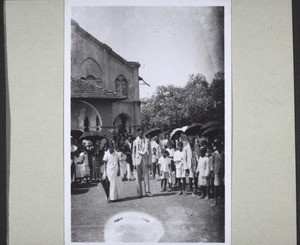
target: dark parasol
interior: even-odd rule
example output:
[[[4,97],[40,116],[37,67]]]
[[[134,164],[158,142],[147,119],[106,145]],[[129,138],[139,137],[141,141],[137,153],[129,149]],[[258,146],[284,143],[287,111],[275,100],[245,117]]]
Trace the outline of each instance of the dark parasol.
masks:
[[[185,134],[189,136],[190,135],[197,135],[199,132],[201,128],[202,124],[198,123],[194,123],[194,124],[188,126],[186,130],[185,129]]]
[[[217,133],[223,131],[223,127],[219,125],[215,125],[217,126],[212,126],[206,129],[202,134],[204,136],[211,134]]]
[[[88,132],[84,132],[79,139],[82,141],[83,140],[89,140],[93,141],[100,140],[104,138],[106,138],[98,131],[86,131]]]
[[[161,129],[159,128],[151,128],[153,129],[149,129],[145,134],[146,137],[150,137],[151,138],[156,135],[160,133],[161,131]]]
[[[73,138],[74,139],[79,139],[83,133],[82,131],[78,130],[71,130],[71,135]]]

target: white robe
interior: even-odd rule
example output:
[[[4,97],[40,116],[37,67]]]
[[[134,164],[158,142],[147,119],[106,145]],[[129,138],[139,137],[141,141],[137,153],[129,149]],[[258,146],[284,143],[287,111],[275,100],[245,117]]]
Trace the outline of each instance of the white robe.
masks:
[[[118,177],[117,175],[119,168],[119,164],[120,162],[118,154],[115,152],[112,153],[112,154],[108,151],[107,151],[104,156],[103,160],[107,162],[106,172],[109,182],[110,182],[109,197],[110,200],[115,200],[119,198],[122,191],[122,187],[121,176]]]

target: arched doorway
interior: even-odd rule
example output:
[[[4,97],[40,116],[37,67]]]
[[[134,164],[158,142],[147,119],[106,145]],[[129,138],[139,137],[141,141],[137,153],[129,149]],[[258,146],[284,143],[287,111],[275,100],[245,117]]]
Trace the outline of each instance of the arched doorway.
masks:
[[[114,123],[113,124],[116,129],[118,129],[119,133],[125,133],[123,132],[132,133],[132,121],[130,117],[126,114],[122,113],[123,114],[118,115],[114,121]]]
[[[93,105],[85,101],[72,101],[71,122],[71,129],[73,130],[90,131],[101,131],[102,129],[102,119],[99,112],[98,111]]]

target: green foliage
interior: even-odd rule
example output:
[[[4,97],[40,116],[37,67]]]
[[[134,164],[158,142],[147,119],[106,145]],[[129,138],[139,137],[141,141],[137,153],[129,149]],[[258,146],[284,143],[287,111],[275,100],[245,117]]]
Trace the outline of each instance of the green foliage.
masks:
[[[189,79],[185,86],[181,87],[172,85],[166,86],[159,86],[156,90],[155,94],[150,98],[142,100],[141,106],[142,112],[142,125],[146,128],[159,127],[163,130],[170,130],[197,122],[203,123],[207,121],[214,120],[224,121],[224,72],[217,72],[210,86],[208,83],[205,76],[201,74],[190,75]]]
[[[224,104],[225,106],[224,97],[225,92],[224,83],[224,72],[219,72],[217,73],[216,73],[210,86],[210,91],[212,99],[214,103],[214,115],[213,113],[214,118],[222,123],[224,123]]]

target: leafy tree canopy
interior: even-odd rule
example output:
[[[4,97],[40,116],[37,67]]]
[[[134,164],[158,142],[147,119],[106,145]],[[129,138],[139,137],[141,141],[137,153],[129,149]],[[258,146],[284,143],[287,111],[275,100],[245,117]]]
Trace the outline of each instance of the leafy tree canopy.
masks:
[[[157,87],[155,94],[152,97],[142,100],[141,106],[142,112],[142,125],[146,128],[159,127],[163,130],[170,130],[197,122],[203,123],[212,120],[217,120],[223,123],[224,121],[224,72],[217,72],[215,75],[210,86],[205,76],[201,74],[191,74],[185,86],[181,87],[172,85]]]

